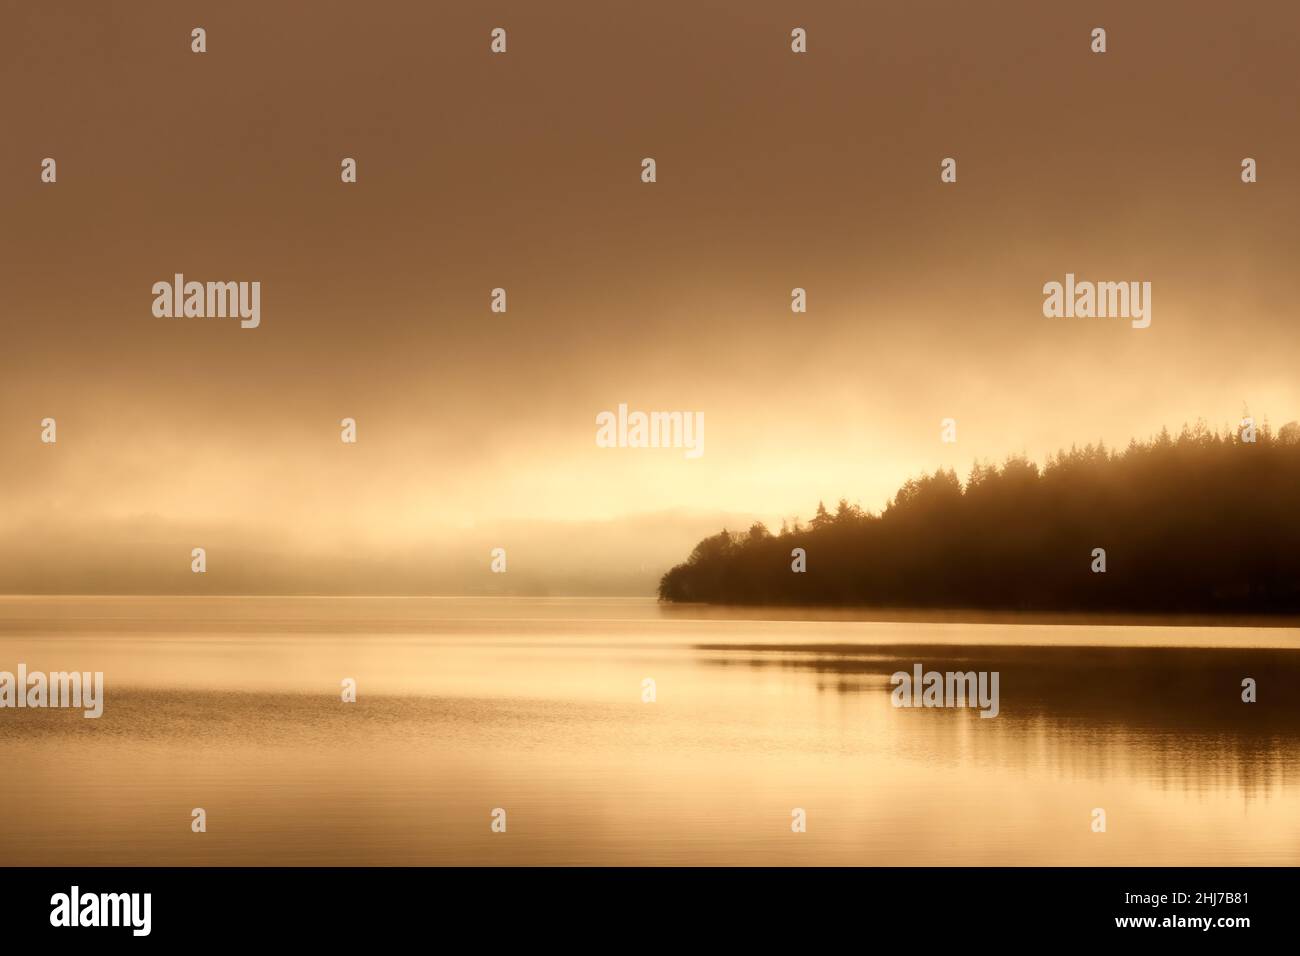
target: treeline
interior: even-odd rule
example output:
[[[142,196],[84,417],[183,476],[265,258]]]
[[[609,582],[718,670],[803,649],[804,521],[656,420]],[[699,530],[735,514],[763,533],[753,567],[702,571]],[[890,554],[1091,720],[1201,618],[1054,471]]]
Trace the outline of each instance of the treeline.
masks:
[[[833,513],[821,505],[807,526],[797,522],[774,535],[760,522],[741,534],[723,531],[698,543],[688,560],[664,574],[658,592],[665,601],[752,604],[1101,611],[1284,613],[1300,611],[1300,425],[1291,422],[1274,434],[1264,425],[1250,442],[1234,432],[1216,433],[1202,424],[1115,452],[1101,444],[1059,453],[1042,466],[1017,456],[1001,465],[976,464],[964,485],[951,469],[908,481],[880,514],[868,513],[842,499]],[[805,549],[806,571],[794,572],[795,548]],[[1094,549],[1104,549],[1105,573],[1098,573]]]

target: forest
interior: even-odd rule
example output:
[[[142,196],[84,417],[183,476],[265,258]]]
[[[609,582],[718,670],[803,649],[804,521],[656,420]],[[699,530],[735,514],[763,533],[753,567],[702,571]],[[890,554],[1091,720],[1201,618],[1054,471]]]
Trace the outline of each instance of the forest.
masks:
[[[1292,613],[1300,611],[1300,424],[1291,422],[1274,433],[1266,424],[1255,433],[1210,430],[1202,423],[1113,451],[1101,443],[1059,452],[1041,466],[1020,456],[1001,464],[976,463],[964,483],[951,469],[907,481],[878,514],[841,499],[833,511],[820,504],[811,521],[788,523],[776,534],[759,522],[745,531],[724,530],[699,542],[687,560],[662,575],[658,597],[668,602],[1010,610],[1181,613]]]

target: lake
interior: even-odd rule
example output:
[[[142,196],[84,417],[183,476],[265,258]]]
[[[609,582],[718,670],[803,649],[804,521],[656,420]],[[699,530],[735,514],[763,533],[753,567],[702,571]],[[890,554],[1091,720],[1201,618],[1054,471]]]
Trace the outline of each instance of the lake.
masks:
[[[1231,865],[1300,864],[1300,630],[1284,627],[1058,624],[1016,618],[970,623],[742,609],[667,607],[643,599],[62,597],[0,597],[0,671],[103,671],[105,711],[97,721],[65,709],[0,709],[5,786],[0,789],[0,857],[7,865],[457,864]],[[889,675],[919,663],[928,671],[998,671],[1001,706],[992,720],[970,708],[895,708]],[[1242,679],[1257,681],[1258,703],[1241,702]],[[206,811],[207,832],[191,832],[192,809]],[[356,680],[356,703],[341,700],[342,681]],[[1106,832],[1093,832],[1093,809],[1105,810]],[[807,832],[792,832],[794,810],[804,811]],[[505,810],[506,832],[491,830],[496,808]],[[653,679],[654,702],[643,702],[645,678]]]

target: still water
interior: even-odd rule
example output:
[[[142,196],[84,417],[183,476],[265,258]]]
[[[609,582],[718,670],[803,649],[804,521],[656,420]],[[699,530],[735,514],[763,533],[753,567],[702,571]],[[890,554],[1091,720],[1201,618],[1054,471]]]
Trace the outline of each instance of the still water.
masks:
[[[98,721],[73,710],[0,709],[0,862],[7,864],[959,864],[1300,864],[1300,632],[1293,628],[896,621],[659,606],[654,601],[600,599],[0,597],[0,671],[104,671],[105,705]],[[899,709],[891,705],[889,675],[919,663],[927,670],[999,671],[1000,713],[987,720],[972,709]],[[1258,681],[1258,704],[1240,702],[1244,677]],[[206,810],[207,833],[191,833],[191,810]],[[343,679],[357,681],[357,702],[341,701]],[[491,832],[493,809],[506,810],[506,833]],[[791,832],[793,809],[806,811],[807,832]],[[1106,833],[1092,832],[1094,807],[1106,812]],[[643,703],[643,679],[653,678],[656,700]]]

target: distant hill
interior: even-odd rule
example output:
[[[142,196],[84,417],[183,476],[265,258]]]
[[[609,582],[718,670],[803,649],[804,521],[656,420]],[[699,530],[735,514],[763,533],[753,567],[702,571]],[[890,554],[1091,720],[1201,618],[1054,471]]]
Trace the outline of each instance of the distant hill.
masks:
[[[812,522],[773,534],[760,523],[736,534],[726,530],[700,541],[688,559],[662,576],[658,596],[667,602],[1090,611],[1300,613],[1300,426],[1293,422],[1274,433],[1265,426],[1248,442],[1239,433],[1216,433],[1201,425],[1112,452],[1101,445],[1060,452],[1041,467],[1023,458],[1011,457],[1001,466],[976,464],[964,485],[951,469],[906,482],[881,514],[866,513],[842,499],[833,513],[820,504]],[[806,552],[806,572],[792,571],[796,547]]]

